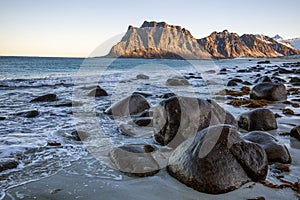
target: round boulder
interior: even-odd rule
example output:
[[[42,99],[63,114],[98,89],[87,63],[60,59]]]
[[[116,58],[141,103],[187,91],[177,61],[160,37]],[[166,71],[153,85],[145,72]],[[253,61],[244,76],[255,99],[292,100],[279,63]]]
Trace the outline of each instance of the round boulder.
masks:
[[[257,130],[261,130],[264,131],[277,129],[277,124],[275,116],[273,112],[268,109],[260,108],[241,114],[238,118],[238,123],[239,127],[249,131]]]
[[[106,115],[107,114],[110,114],[116,117],[126,116],[133,115],[140,113],[150,108],[150,106],[145,97],[139,94],[132,94],[132,95],[125,98],[115,103],[105,110]]]
[[[297,126],[293,128],[290,132],[290,136],[295,138],[300,141],[300,126]]]
[[[190,138],[177,147],[170,156],[167,169],[169,174],[188,186],[198,191],[213,194],[225,193],[238,188],[248,181],[257,181],[265,179],[268,169],[267,157],[265,151],[260,145],[244,141],[239,135],[235,127],[228,125],[218,125],[216,126],[209,127],[199,132],[193,137]]]
[[[262,146],[265,149],[268,159],[269,162],[279,162],[285,164],[290,164],[292,160],[289,152],[286,146],[282,144],[279,144],[278,140],[273,136],[268,133],[260,131],[253,131],[243,136],[244,139],[258,144]]]
[[[186,78],[180,77],[175,77],[171,78],[166,81],[166,85],[169,86],[181,86],[190,85],[188,81],[189,80],[184,79]]]
[[[149,79],[149,76],[143,74],[139,74],[135,77],[138,79]]]
[[[88,93],[88,96],[99,97],[104,96],[108,96],[107,92],[103,89],[101,87],[97,86],[97,87]]]
[[[111,160],[115,167],[122,172],[128,175],[131,175],[141,177],[152,176],[159,172],[160,167],[159,166],[155,159],[152,157],[151,153],[155,150],[152,146],[143,144],[130,144],[132,145],[127,145],[118,147],[111,150],[109,154]]]
[[[279,101],[287,99],[287,92],[286,88],[283,84],[279,83],[264,82],[256,85],[253,87],[250,93],[250,98],[253,99],[257,100],[262,99],[273,101]]]
[[[237,86],[239,84],[235,81],[233,80],[229,80],[231,81],[228,81],[227,86]]]
[[[171,146],[177,146],[188,137],[209,126],[219,124],[231,124],[237,126],[237,122],[231,114],[227,112],[214,101],[188,97],[171,97],[165,100],[164,100],[154,109],[153,118],[153,123],[155,140],[159,143],[163,145],[167,145],[172,141]]]

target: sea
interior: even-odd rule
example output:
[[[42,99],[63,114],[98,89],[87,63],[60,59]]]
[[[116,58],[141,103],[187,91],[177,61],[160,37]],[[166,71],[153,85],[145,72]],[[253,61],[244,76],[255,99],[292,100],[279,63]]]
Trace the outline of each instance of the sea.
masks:
[[[159,144],[153,143],[153,137],[132,137],[122,134],[115,119],[103,113],[110,105],[136,92],[144,93],[151,95],[147,98],[152,108],[159,103],[163,94],[171,92],[179,95],[196,97],[215,100],[223,107],[228,110],[236,117],[248,108],[236,108],[226,104],[226,98],[221,98],[217,93],[225,88],[229,79],[239,77],[246,81],[253,82],[256,78],[254,73],[236,73],[237,69],[245,69],[255,65],[263,59],[245,58],[218,60],[178,60],[156,59],[62,58],[28,57],[0,57],[0,116],[5,119],[0,121],[0,158],[13,158],[18,160],[19,164],[17,168],[0,172],[0,199],[31,199],[33,194],[39,199],[39,194],[21,187],[36,183],[45,183],[55,185],[55,181],[50,178],[63,174],[69,177],[77,177],[76,181],[89,180],[93,185],[81,186],[87,190],[92,187],[94,192],[90,199],[96,198],[103,192],[103,199],[120,199],[125,194],[134,199],[167,199],[171,198],[180,199],[237,199],[263,196],[267,199],[281,199],[287,197],[291,199],[297,199],[293,191],[285,188],[281,191],[267,188],[261,185],[241,189],[221,196],[217,196],[200,193],[187,187],[168,175],[164,168],[155,177],[141,178],[129,177],[116,169],[110,164],[107,153],[114,147],[126,144],[135,144],[144,143],[153,145],[160,149]],[[190,85],[183,87],[179,86],[167,86],[165,81],[174,77],[180,77],[188,80]],[[59,100],[52,102],[31,103],[32,99],[45,94],[56,94]],[[87,95],[96,85],[106,90],[109,96],[95,98]],[[74,140],[72,133],[77,130],[86,131],[91,139],[86,142]],[[287,131],[291,128],[287,122],[292,124],[299,122],[299,118],[293,117],[281,121],[280,131]],[[280,138],[281,142],[287,145],[293,154],[299,152],[299,146],[292,144],[288,138]],[[269,59],[272,66],[280,66],[284,63],[300,61],[293,59]],[[27,118],[16,114],[29,110],[37,110],[39,115],[32,118]],[[299,160],[291,165],[295,171],[294,176],[300,176],[299,167]],[[70,102],[79,102],[80,106],[74,107],[61,105]],[[136,77],[140,74],[147,75],[150,79],[140,79]],[[69,189],[73,187],[71,181],[62,184]],[[62,186],[56,186],[54,193],[59,193]],[[50,190],[47,199],[54,199]],[[76,198],[75,192],[68,198]],[[285,75],[281,78],[288,80],[289,76]],[[79,199],[87,197],[79,194]],[[58,146],[48,145],[56,142]],[[220,73],[220,71],[227,72],[233,73]]]

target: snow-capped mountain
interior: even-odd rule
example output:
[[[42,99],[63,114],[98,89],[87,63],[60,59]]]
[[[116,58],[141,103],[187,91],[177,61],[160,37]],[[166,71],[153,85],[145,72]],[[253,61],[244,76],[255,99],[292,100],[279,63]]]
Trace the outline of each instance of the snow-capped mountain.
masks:
[[[285,45],[289,47],[293,47],[299,50],[300,50],[300,38],[286,39],[285,39],[279,35],[278,34],[274,36],[273,39],[280,43]]]
[[[294,38],[292,39],[288,39],[287,41],[291,43],[296,49],[300,50],[300,38]]]

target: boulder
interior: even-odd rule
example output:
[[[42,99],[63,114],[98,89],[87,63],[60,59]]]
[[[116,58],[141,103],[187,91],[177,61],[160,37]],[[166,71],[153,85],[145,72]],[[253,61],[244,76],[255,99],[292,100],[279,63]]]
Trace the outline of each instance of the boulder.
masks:
[[[251,85],[253,84],[248,81],[243,81],[242,84],[245,85]]]
[[[258,130],[264,131],[277,129],[277,124],[276,119],[274,114],[271,110],[262,108],[260,108],[248,112],[242,113],[238,118],[238,123],[239,127],[249,131]]]
[[[138,79],[149,79],[149,76],[143,74],[139,74],[135,77]]]
[[[292,74],[293,72],[293,70],[288,70],[281,67],[280,66],[277,70],[279,73],[284,74]]]
[[[4,171],[5,170],[16,168],[18,165],[19,164],[17,160],[12,158],[0,158],[0,172]]]
[[[257,64],[268,64],[272,63],[268,60],[264,60],[266,61],[258,61]]]
[[[272,82],[271,78],[267,76],[263,76],[258,78],[253,82],[256,83],[270,82]]]
[[[169,174],[188,186],[198,191],[213,194],[225,193],[238,188],[248,181],[257,181],[265,179],[268,169],[267,156],[264,150],[260,145],[244,141],[239,135],[235,127],[228,125],[215,125],[207,128],[199,132],[193,137],[191,137],[176,148],[170,156],[167,169]]]
[[[237,83],[242,83],[243,81],[243,80],[238,78],[234,78],[230,80],[233,81]]]
[[[27,111],[22,111],[15,113],[16,116],[20,116],[28,118],[33,118],[39,115],[39,111],[37,110],[25,110]]]
[[[188,81],[189,80],[184,79],[186,78],[180,77],[175,77],[171,78],[166,81],[166,85],[169,86],[183,86],[190,85]]]
[[[36,98],[35,98],[29,102],[46,102],[57,101],[58,99],[56,94],[45,94],[47,95],[40,96]]]
[[[221,124],[231,124],[237,126],[237,122],[231,114],[227,112],[215,102],[210,100],[206,100],[188,97],[171,97],[165,100],[164,100],[154,109],[153,118],[153,124],[155,140],[159,143],[163,145],[167,145],[172,141],[171,146],[176,146],[179,144],[191,135],[196,134],[200,130],[212,125]]]
[[[69,136],[68,134],[67,137],[76,141],[82,141],[86,139],[87,137],[88,139],[88,134],[86,132],[78,130],[74,130],[76,131],[72,131]]]
[[[98,86],[97,87],[93,89],[93,90],[88,93],[88,97],[89,96],[95,97],[108,96],[108,94],[105,90]]]
[[[253,87],[250,93],[250,98],[253,99],[257,100],[262,99],[273,101],[278,101],[287,99],[287,92],[286,88],[283,84],[279,83],[264,82],[256,85]]]
[[[286,83],[286,81],[284,79],[274,76],[270,78],[272,79],[271,80],[275,83]]]
[[[290,82],[291,84],[296,85],[300,85],[300,78],[298,77],[291,77]]]
[[[143,144],[132,144],[128,145],[122,146],[112,149],[109,154],[109,155],[112,162],[117,169],[126,174],[141,177],[152,176],[159,172],[160,167],[159,166],[155,159],[152,157],[151,152],[156,151],[154,150],[156,149],[149,145]]]
[[[176,94],[174,93],[166,93],[162,95],[161,94],[160,98],[167,99],[171,97],[176,96]]]
[[[253,131],[243,136],[243,139],[256,143],[260,145],[265,149],[268,159],[269,162],[279,162],[284,164],[288,164],[292,162],[291,156],[286,146],[282,144],[279,144],[279,141],[273,136],[266,132],[258,131]]]
[[[150,93],[138,91],[134,91],[136,92],[133,92],[133,94],[139,94],[147,98],[148,97],[153,95]]]
[[[153,129],[150,125],[149,127],[144,126],[140,126],[131,121],[127,122],[129,123],[120,122],[118,125],[119,129],[124,135],[137,138],[149,138],[153,136]]]
[[[145,97],[139,94],[132,94],[132,95],[125,98],[115,103],[105,110],[105,113],[108,114],[112,115],[116,117],[126,116],[133,115],[140,113],[150,108],[150,106]]]
[[[297,126],[293,128],[290,132],[290,136],[295,138],[300,141],[300,126]]]
[[[84,104],[82,102],[72,101],[74,102],[70,101],[72,102],[57,103],[59,104],[54,105],[54,107],[74,107],[81,106]]]
[[[231,81],[228,81],[227,86],[237,86],[239,84],[233,80],[229,80]]]
[[[152,126],[152,117],[140,117],[138,118],[134,118],[133,121],[136,125],[141,126],[148,126],[148,125]]]

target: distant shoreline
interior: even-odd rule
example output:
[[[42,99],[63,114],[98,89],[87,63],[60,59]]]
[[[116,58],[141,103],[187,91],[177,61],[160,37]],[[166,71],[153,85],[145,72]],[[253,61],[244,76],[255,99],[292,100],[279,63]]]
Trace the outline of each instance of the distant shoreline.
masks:
[[[62,58],[77,59],[84,59],[89,57],[68,57],[52,56],[12,56],[0,55],[0,58]]]

